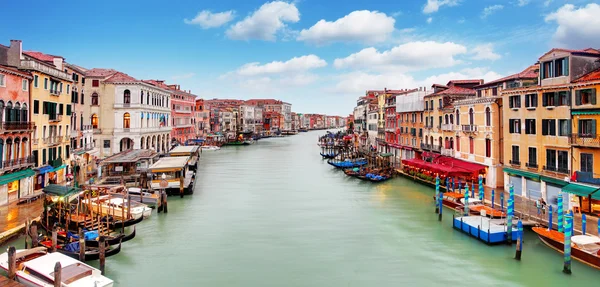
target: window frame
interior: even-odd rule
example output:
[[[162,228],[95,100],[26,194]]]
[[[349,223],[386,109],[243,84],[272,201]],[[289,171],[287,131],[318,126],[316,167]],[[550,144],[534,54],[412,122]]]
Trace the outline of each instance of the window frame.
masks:
[[[27,79],[22,79],[22,91],[28,91],[29,89],[29,80]]]
[[[0,74],[0,87],[6,87],[6,75],[2,74]]]
[[[593,163],[594,159],[594,154],[592,153],[580,153],[580,171],[583,172],[591,173],[593,174],[594,167]],[[588,167],[591,167],[591,170],[588,169]],[[585,159],[584,157],[585,155]]]

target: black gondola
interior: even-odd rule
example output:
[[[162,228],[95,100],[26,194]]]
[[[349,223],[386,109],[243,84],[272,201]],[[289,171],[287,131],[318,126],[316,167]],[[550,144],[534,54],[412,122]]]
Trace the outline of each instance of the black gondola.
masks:
[[[136,237],[136,232],[135,225],[133,231],[129,234],[119,234],[115,236],[104,236],[110,238],[106,238],[105,242],[110,246],[126,242]],[[85,242],[86,246],[93,247],[99,247],[99,241],[95,240],[86,240]]]
[[[86,248],[84,259],[85,262],[89,261],[98,260],[100,256],[100,250],[97,248]],[[105,257],[109,257],[119,253],[121,250],[121,243],[119,243],[117,247],[113,248],[108,245],[105,251]],[[61,247],[55,250],[60,253],[68,256],[75,259],[79,260],[79,252],[75,252],[66,250]],[[39,243],[50,251],[52,245],[51,240],[46,240]]]
[[[109,227],[112,229],[117,229],[119,228],[131,226],[136,224],[142,221],[143,220],[143,216],[138,217],[140,218],[134,219],[130,219],[123,222],[124,221],[113,221],[109,223]]]

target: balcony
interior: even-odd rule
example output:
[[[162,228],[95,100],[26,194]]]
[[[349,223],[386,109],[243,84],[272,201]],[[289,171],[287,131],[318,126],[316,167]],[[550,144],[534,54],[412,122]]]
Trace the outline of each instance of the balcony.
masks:
[[[60,95],[60,91],[59,90],[51,89],[50,92],[51,95],[58,96]]]
[[[425,125],[424,128],[429,129],[433,129],[433,125]]]
[[[462,125],[462,131],[466,133],[470,133],[477,132],[477,130],[478,130],[476,125]]]
[[[34,129],[35,123],[31,122],[3,122],[1,125],[2,130],[6,132],[9,131],[15,132],[20,131],[30,131]]]
[[[57,69],[50,65],[45,65],[38,62],[34,60],[22,60],[21,63],[21,69],[30,70],[34,70],[53,76],[69,82],[72,82],[72,78],[66,73]]]
[[[510,160],[509,163],[510,165],[517,166],[521,166],[521,165],[520,161],[516,160]]]
[[[600,136],[596,134],[581,134],[577,133],[579,134],[571,134],[570,139],[570,143],[575,146],[591,147],[600,148]]]
[[[182,113],[191,114],[192,112],[191,110],[179,109],[175,109],[174,112],[178,113]]]
[[[570,175],[570,170],[566,168],[562,167],[550,166],[543,166],[543,170],[547,172],[564,174],[566,175]]]
[[[43,143],[49,146],[53,146],[62,143],[63,136],[52,136],[50,137],[43,138]]]
[[[536,163],[531,163],[527,162],[526,165],[527,168],[534,169],[538,169],[538,164]]]
[[[442,149],[441,150],[441,146],[437,145],[425,144],[421,143],[421,145],[420,145],[422,150],[430,151],[440,153]]]
[[[596,174],[592,172],[584,172],[576,171],[576,174],[577,182],[592,184],[596,185],[600,185],[600,175]]]
[[[442,130],[445,131],[454,131],[454,125],[452,124],[442,124],[441,127]]]
[[[49,122],[55,122],[53,123],[62,121],[63,115],[49,115]]]
[[[102,132],[102,130],[97,127],[96,127],[94,128],[93,129],[93,134],[101,134]]]
[[[34,164],[35,162],[33,156],[28,156],[30,157],[25,157],[1,162],[0,170],[6,171],[19,168],[28,167]]]
[[[448,149],[442,148],[441,150],[441,154],[445,156],[454,157],[454,150],[452,149]]]

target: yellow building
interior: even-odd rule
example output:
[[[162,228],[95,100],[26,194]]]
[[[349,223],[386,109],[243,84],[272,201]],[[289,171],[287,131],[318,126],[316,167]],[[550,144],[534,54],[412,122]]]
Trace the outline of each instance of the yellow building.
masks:
[[[31,87],[32,117],[35,126],[32,137],[32,152],[37,170],[35,181],[35,189],[39,189],[51,182],[60,183],[66,181],[67,168],[67,161],[70,151],[70,133],[71,97],[72,79],[65,71],[64,58],[39,52],[22,52],[21,63],[21,69],[31,72],[33,79]]]
[[[572,137],[571,106],[573,105],[574,116],[578,121],[593,115],[575,111],[579,100],[591,103],[578,107],[594,107],[589,96],[586,100],[580,99],[581,94],[572,82],[600,66],[600,52],[592,49],[578,51],[559,49],[553,49],[539,58],[539,84],[534,86],[509,88],[502,91],[503,111],[502,117],[504,145],[504,182],[506,190],[512,183],[516,194],[531,200],[542,198],[549,204],[556,205],[558,193],[562,190],[573,194],[595,191],[583,186],[570,182],[573,172],[579,170],[580,159],[575,156],[590,151],[588,144],[582,141],[579,149],[572,149],[572,141],[585,138],[577,135]],[[573,196],[569,197],[565,192],[564,197],[566,201],[565,208],[572,208],[579,204]],[[587,131],[594,135],[593,126],[585,127],[583,135],[587,136]],[[573,126],[578,129],[580,123],[587,125],[587,123],[579,122]]]

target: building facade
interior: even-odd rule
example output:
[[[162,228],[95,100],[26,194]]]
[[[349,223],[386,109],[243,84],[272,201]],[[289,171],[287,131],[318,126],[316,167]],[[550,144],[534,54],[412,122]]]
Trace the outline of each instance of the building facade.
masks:
[[[195,108],[196,130],[196,137],[201,138],[205,137],[210,131],[210,110],[206,108],[205,103],[203,99],[197,99],[195,103]]]

